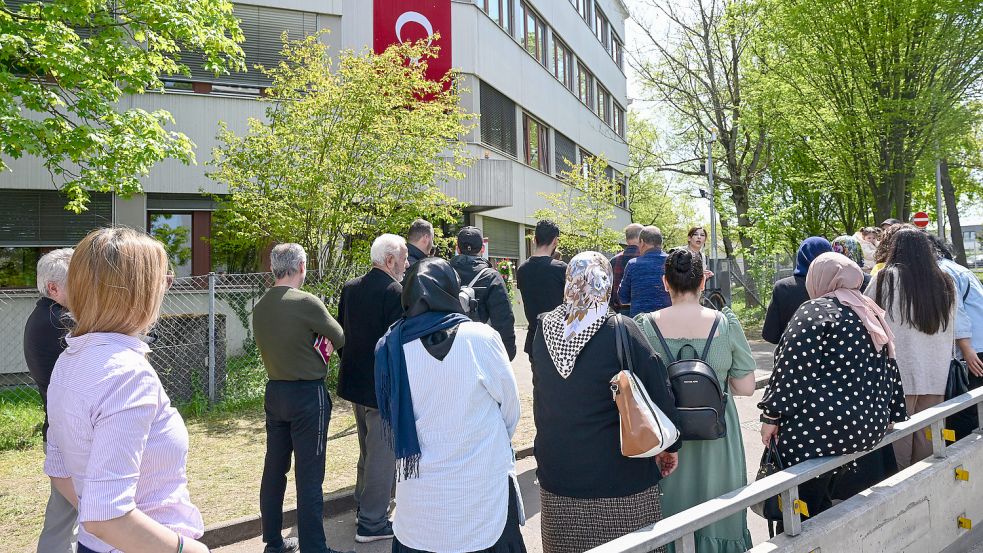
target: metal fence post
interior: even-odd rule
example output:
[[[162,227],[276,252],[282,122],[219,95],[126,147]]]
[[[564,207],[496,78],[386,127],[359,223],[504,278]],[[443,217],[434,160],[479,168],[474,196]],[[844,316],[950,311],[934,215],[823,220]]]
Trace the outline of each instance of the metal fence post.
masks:
[[[783,530],[786,535],[792,537],[799,535],[802,530],[802,523],[800,513],[795,510],[795,503],[799,500],[798,485],[780,493],[783,519]]]
[[[208,396],[210,405],[214,404],[216,400],[216,304],[215,290],[216,273],[210,272],[208,275],[208,320],[209,325],[208,338]]]
[[[944,418],[943,420],[937,421],[931,424],[931,439],[934,459],[935,458],[941,459],[946,457],[945,444],[943,433]]]

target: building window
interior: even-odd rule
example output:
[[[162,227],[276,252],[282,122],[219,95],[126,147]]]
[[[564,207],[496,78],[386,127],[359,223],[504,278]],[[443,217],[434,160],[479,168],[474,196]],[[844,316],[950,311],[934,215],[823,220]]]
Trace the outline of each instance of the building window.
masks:
[[[185,82],[189,81],[260,89],[270,86],[271,81],[264,73],[254,69],[254,65],[260,64],[268,68],[276,67],[283,59],[281,54],[282,46],[281,36],[285,31],[291,40],[298,40],[317,33],[317,13],[238,4],[234,4],[234,14],[239,20],[245,39],[241,45],[248,68],[248,72],[238,72],[217,76],[203,68],[205,60],[201,53],[189,51],[181,53],[182,62],[190,68],[191,78],[183,75],[168,76],[163,80],[174,82]],[[170,88],[181,88],[179,85]]]
[[[624,209],[628,209],[628,180],[626,176],[617,171],[614,171],[614,181],[617,191],[617,199],[616,204]]]
[[[584,178],[588,178],[588,166],[587,161],[595,156],[587,151],[580,147],[579,152],[579,163],[581,174]]]
[[[513,0],[475,0],[475,3],[494,21],[511,35],[513,34]]]
[[[41,255],[53,249],[64,247],[73,247],[92,230],[111,225],[113,216],[111,195],[106,193],[92,193],[87,211],[77,214],[64,209],[68,200],[55,190],[28,190],[6,189],[1,192],[3,198],[0,202],[0,287],[34,287],[36,277],[36,264]]]
[[[623,52],[624,48],[623,44],[619,39],[612,37],[611,45],[611,49],[610,51],[612,58],[616,63],[619,68],[624,69],[623,64]]]
[[[516,106],[512,101],[495,89],[482,81],[480,85],[480,138],[482,143],[497,149],[514,157],[517,155],[516,126]]]
[[[597,89],[597,114],[608,126],[612,126],[611,115],[611,97],[609,92],[598,84]]]
[[[581,16],[588,24],[590,27],[592,20],[592,14],[591,10],[592,6],[592,0],[576,0],[576,7],[578,12]]]
[[[610,51],[609,41],[610,37],[609,30],[610,26],[608,20],[603,14],[599,7],[595,5],[594,31],[596,36],[607,51]]]
[[[578,97],[589,109],[594,110],[594,76],[580,63],[578,63]]]
[[[548,140],[548,128],[542,123],[525,113],[523,119],[523,127],[525,154],[525,161],[527,165],[548,173],[549,169]]]
[[[520,24],[522,32],[521,42],[529,54],[533,56],[538,62],[545,66],[548,66],[547,43],[547,34],[545,24],[541,18],[524,3],[520,3]]]
[[[613,102],[613,119],[615,133],[624,138],[626,129],[625,124],[625,111],[618,104]]]
[[[192,248],[194,244],[192,237],[192,213],[164,213],[150,212],[148,216],[148,233],[163,244],[168,255],[170,264],[176,277],[187,277],[192,275]],[[205,247],[204,244],[198,247]]]
[[[553,47],[553,53],[554,75],[564,86],[572,91],[575,89],[574,82],[574,61],[572,53],[563,42],[556,38],[554,33]]]
[[[575,143],[564,135],[558,132],[554,131],[554,148],[555,152],[554,167],[554,172],[556,176],[560,176],[563,172],[568,172],[577,165],[577,148]]]

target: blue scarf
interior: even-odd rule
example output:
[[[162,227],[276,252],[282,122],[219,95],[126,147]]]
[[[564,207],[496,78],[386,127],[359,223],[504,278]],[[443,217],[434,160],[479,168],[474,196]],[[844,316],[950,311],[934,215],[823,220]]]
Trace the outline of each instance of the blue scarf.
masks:
[[[417,434],[412,399],[403,349],[403,345],[438,331],[454,327],[471,319],[461,313],[439,312],[426,312],[419,315],[402,319],[393,324],[376,346],[375,359],[375,392],[384,431],[393,449],[403,480],[419,476],[419,462],[421,451]]]
[[[805,277],[813,260],[823,253],[829,252],[833,251],[832,245],[826,238],[813,236],[808,238],[802,242],[798,250],[796,258],[796,267],[792,275]]]

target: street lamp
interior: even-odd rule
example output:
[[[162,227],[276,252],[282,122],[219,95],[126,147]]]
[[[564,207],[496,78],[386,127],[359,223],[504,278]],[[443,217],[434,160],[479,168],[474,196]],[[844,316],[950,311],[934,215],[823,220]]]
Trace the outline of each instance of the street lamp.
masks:
[[[716,220],[714,170],[713,165],[712,150],[713,144],[716,140],[717,136],[717,128],[711,128],[709,138],[707,144],[707,155],[706,170],[709,182],[711,229],[711,263],[712,269],[716,274],[717,246],[717,227]]]

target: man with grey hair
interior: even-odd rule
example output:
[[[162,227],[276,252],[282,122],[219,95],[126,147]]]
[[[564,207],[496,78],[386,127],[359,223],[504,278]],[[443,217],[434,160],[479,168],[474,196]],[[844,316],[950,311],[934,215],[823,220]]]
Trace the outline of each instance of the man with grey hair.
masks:
[[[622,304],[630,304],[629,316],[634,317],[639,314],[647,313],[671,306],[671,300],[663,282],[667,255],[662,251],[663,237],[660,230],[654,226],[645,226],[639,234],[640,255],[627,263],[619,291],[619,299]]]
[[[408,260],[410,266],[414,265],[418,261],[432,255],[435,238],[435,233],[433,225],[429,222],[419,217],[411,224],[407,234]]]
[[[360,448],[354,497],[357,517],[356,542],[364,543],[393,538],[393,532],[388,513],[394,486],[394,453],[384,435],[375,393],[375,346],[391,325],[403,315],[401,282],[408,267],[408,249],[404,238],[391,234],[383,234],[373,241],[370,252],[373,266],[367,273],[346,283],[342,289],[338,312],[341,325],[347,338],[345,347],[340,352],[340,368],[337,395],[353,403]]]
[[[260,505],[265,553],[293,552],[301,545],[305,553],[324,553],[334,551],[327,547],[323,525],[323,505],[322,488],[325,471],[325,448],[332,404],[325,385],[328,368],[326,360],[314,346],[320,337],[327,338],[335,351],[345,346],[345,337],[341,327],[332,317],[320,299],[299,289],[305,283],[307,256],[300,244],[288,243],[274,246],[270,258],[272,271],[276,280],[273,286],[256,305],[253,312],[254,336],[269,377],[265,394],[267,447],[260,491]],[[297,491],[297,524],[299,538],[282,538],[283,502],[292,452],[295,458],[295,476]]]
[[[612,257],[610,261],[612,268],[613,277],[610,304],[617,313],[628,314],[629,310],[629,305],[620,303],[618,295],[625,268],[628,262],[640,255],[639,246],[639,237],[644,226],[638,223],[632,223],[624,228],[625,238],[625,246],[623,251]]]
[[[73,251],[70,247],[51,251],[41,257],[37,264],[37,287],[41,295],[25,326],[23,345],[25,360],[32,378],[37,386],[45,411],[47,406],[47,390],[55,363],[66,346],[64,338],[71,322],[67,312],[66,286],[68,269]],[[38,553],[56,552],[61,553],[75,551],[74,544],[77,538],[77,513],[75,507],[52,487],[46,507],[43,527],[38,540]],[[48,422],[46,414],[42,429],[46,449],[46,437]]]

